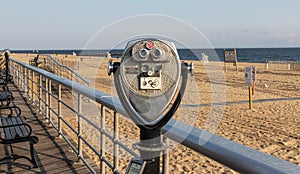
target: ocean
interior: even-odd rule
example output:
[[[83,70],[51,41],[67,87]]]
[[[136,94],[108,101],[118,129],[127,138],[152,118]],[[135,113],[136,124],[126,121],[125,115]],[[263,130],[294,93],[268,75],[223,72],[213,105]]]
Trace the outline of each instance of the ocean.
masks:
[[[263,63],[267,61],[300,61],[300,48],[241,48],[237,50],[237,54],[238,62],[250,62]],[[69,49],[71,50],[11,50],[12,53],[28,53],[51,54],[71,54],[76,53],[77,55],[92,56],[105,56],[107,52],[111,53],[112,57],[120,57],[124,50],[120,49],[112,50],[83,50],[73,49],[75,50]],[[201,60],[201,54],[204,53],[208,56],[208,61],[224,61],[223,49],[178,49],[178,53],[181,60],[197,60],[199,57]]]

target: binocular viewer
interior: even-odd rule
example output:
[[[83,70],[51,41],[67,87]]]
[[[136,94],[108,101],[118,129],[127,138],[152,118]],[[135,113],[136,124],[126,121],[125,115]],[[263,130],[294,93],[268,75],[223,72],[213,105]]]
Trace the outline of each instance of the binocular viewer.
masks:
[[[174,43],[162,40],[154,39],[141,39],[128,42],[122,57],[121,62],[108,62],[108,75],[114,74],[115,85],[120,101],[128,115],[140,128],[153,129],[162,127],[174,114],[180,103],[186,84],[187,74],[192,73],[194,68],[193,64],[181,63],[176,49]]]

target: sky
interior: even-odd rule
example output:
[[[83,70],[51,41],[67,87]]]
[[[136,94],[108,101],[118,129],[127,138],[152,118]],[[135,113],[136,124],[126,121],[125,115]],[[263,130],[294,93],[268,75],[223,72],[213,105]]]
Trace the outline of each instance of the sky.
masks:
[[[123,41],[125,37],[131,38],[135,33],[142,34],[158,34],[178,40],[188,47],[201,47],[200,42],[204,42],[214,48],[239,48],[300,47],[300,0],[254,0],[249,1],[233,0],[189,0],[185,1],[169,0],[136,0],[120,1],[112,0],[108,1],[98,0],[53,0],[49,1],[33,0],[10,0],[1,2],[0,19],[1,19],[0,30],[0,49],[76,49],[89,48],[89,44],[95,39],[99,40],[91,47],[102,49],[111,47]],[[154,15],[153,19],[144,18],[140,16]],[[159,16],[162,16],[162,20],[158,20]],[[167,34],[172,32],[172,36]]]

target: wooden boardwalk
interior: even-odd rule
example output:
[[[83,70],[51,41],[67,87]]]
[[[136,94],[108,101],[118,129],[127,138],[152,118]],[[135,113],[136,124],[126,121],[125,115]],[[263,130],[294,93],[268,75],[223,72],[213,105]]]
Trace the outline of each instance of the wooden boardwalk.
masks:
[[[22,115],[26,117],[27,121],[32,126],[34,134],[39,138],[39,142],[35,146],[35,155],[37,160],[38,168],[31,168],[31,164],[27,160],[19,159],[15,161],[4,161],[0,163],[0,173],[66,173],[91,173],[88,169],[82,162],[78,162],[76,155],[62,138],[58,138],[56,130],[48,125],[45,121],[44,117],[39,114],[36,114],[36,112],[33,108],[28,101],[27,102],[21,94],[23,93],[17,89],[13,84],[9,84],[9,89],[12,91],[15,98],[13,104],[21,108],[22,112]],[[29,143],[20,143],[13,145],[14,150],[16,154],[24,155],[30,157]],[[1,144],[0,147],[0,158],[4,157],[10,151],[9,147]]]

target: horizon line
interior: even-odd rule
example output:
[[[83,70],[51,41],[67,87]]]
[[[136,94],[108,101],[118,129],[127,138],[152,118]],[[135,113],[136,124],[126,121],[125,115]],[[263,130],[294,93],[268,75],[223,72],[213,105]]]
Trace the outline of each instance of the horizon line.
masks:
[[[112,49],[104,48],[94,48],[90,49],[74,48],[51,48],[33,49],[29,48],[13,49],[6,48],[4,49],[0,49],[1,50],[10,49],[8,50],[15,51],[25,51],[29,50],[36,51],[55,50],[123,50],[126,48],[116,48]],[[176,49],[192,49],[190,50],[197,49],[230,49],[234,48],[239,49],[286,49],[293,48],[295,49],[300,48],[300,47],[292,46],[291,47],[287,46],[288,47],[224,47],[200,48],[182,48],[180,47]]]

